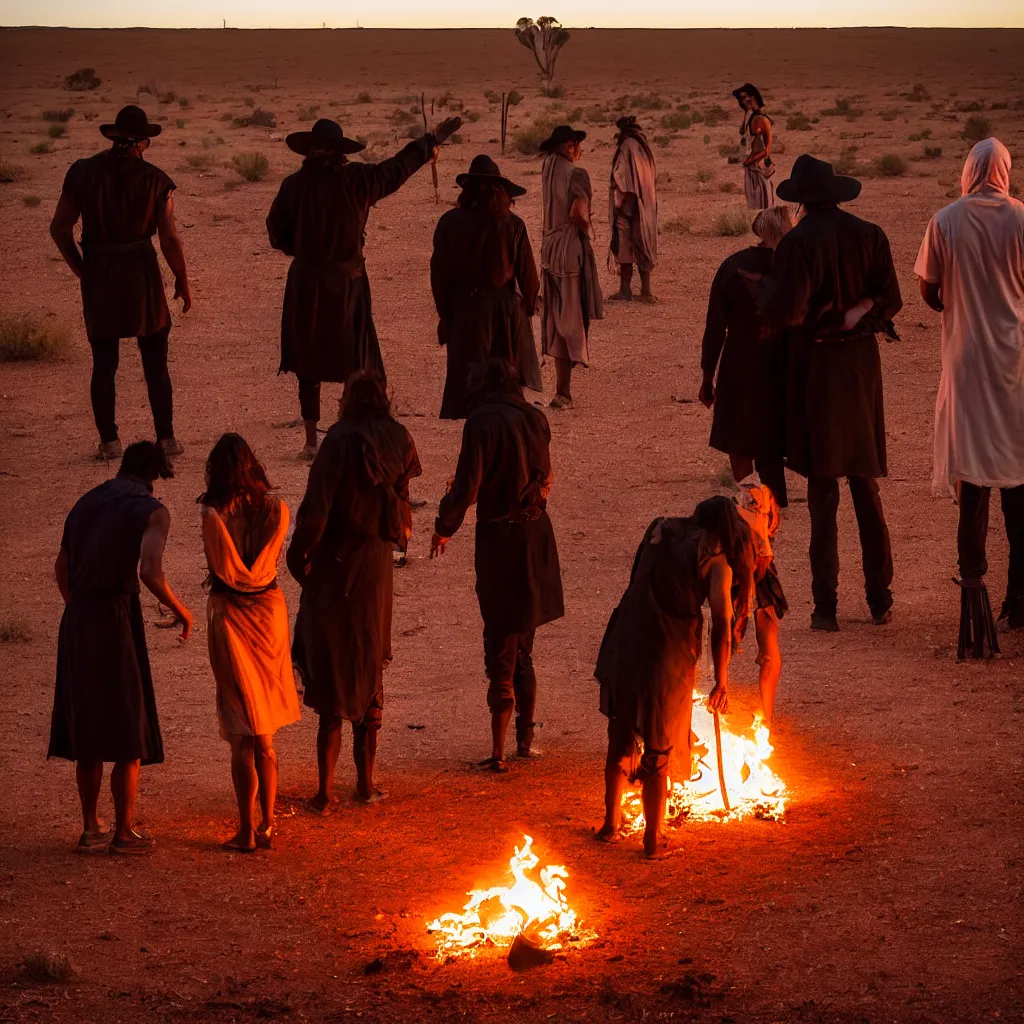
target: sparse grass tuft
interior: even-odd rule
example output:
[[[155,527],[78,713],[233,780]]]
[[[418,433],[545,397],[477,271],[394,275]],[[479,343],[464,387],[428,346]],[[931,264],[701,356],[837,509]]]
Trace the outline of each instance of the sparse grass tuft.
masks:
[[[42,119],[49,122],[67,122],[74,115],[74,108],[69,107],[58,109],[47,109],[42,112]]]
[[[268,158],[264,154],[257,152],[246,152],[248,153],[235,154],[232,158],[232,164],[241,178],[248,182],[257,182],[263,180],[269,172],[270,166]]]
[[[186,155],[186,164],[189,169],[203,171],[211,169],[214,163],[214,156],[209,152],[204,152],[200,153]]]
[[[689,234],[692,227],[692,222],[691,218],[684,216],[677,216],[666,221],[662,224],[661,231],[671,234]]]
[[[991,123],[988,118],[978,115],[973,115],[964,122],[962,133],[962,138],[973,143],[979,142],[991,135]]]
[[[298,120],[304,122],[311,122],[317,119],[320,108],[320,104],[310,104],[310,105],[298,108],[297,115]]]
[[[53,152],[53,143],[49,141],[44,141],[34,145],[30,148],[30,152],[35,155],[41,155],[48,154]]]
[[[8,618],[0,621],[0,643],[5,644],[17,643],[22,644],[31,642],[32,633],[28,624],[23,620]]]
[[[175,127],[180,130],[186,128],[186,120],[181,118],[175,120]]]
[[[874,162],[874,169],[880,176],[887,177],[899,177],[905,174],[907,167],[905,159],[900,155],[891,153],[887,153],[877,158]]]
[[[75,969],[67,955],[62,953],[54,953],[35,952],[24,955],[22,963],[23,971],[32,981],[44,983],[65,983],[71,980],[75,975]]]
[[[722,213],[715,219],[714,226],[715,234],[725,237],[740,237],[746,235],[750,230],[750,222],[747,212],[740,210],[730,210]]]
[[[636,110],[660,110],[671,106],[671,102],[663,100],[657,93],[650,92],[645,94],[621,95],[616,99],[614,106],[619,111]]]
[[[244,104],[250,108],[254,108],[256,104],[255,98],[250,96],[244,97]]]
[[[49,325],[38,319],[24,315],[0,318],[0,362],[33,361],[45,361],[61,357],[68,347],[68,337],[63,328]]]
[[[66,90],[75,91],[88,91],[95,90],[101,83],[101,79],[96,76],[94,69],[90,68],[82,68],[68,75],[64,79],[63,86]]]
[[[22,168],[4,159],[0,159],[0,183],[11,183],[19,180],[23,176],[23,172]]]
[[[711,181],[713,177],[713,172],[707,169],[701,168],[696,171],[696,178],[699,183],[707,183]]]
[[[839,174],[846,175],[852,174],[856,170],[857,164],[856,154],[858,150],[858,146],[847,146],[841,152],[838,158],[833,164],[834,171]]]
[[[787,130],[792,131],[810,131],[812,126],[810,121],[803,113],[798,113],[788,118],[786,124]]]
[[[32,195],[23,197],[23,204],[29,208],[38,208],[41,204],[41,198],[38,196]]]
[[[718,188],[721,193],[733,193],[738,191],[738,186],[736,182],[731,180],[720,182]]]
[[[402,125],[411,124],[419,120],[416,115],[411,112],[401,108],[396,108],[389,117],[389,121],[396,127]]]
[[[692,122],[691,118],[687,114],[680,112],[672,112],[662,116],[661,121],[661,128],[668,130],[681,130],[690,129]]]
[[[542,87],[540,91],[542,96],[546,98],[557,99],[562,99],[565,95],[565,90],[563,86],[550,84]]]
[[[50,138],[55,139],[66,137],[66,129],[64,124],[60,123],[54,123],[49,125],[48,130],[48,134]]]
[[[546,118],[542,118],[534,121],[531,126],[513,134],[513,142],[518,152],[524,155],[536,155],[539,151],[539,144],[549,136],[556,123]]]
[[[880,112],[880,118],[884,121],[890,122],[895,120],[901,116],[902,112],[899,108],[894,107],[888,108]]]
[[[912,142],[922,141],[931,139],[932,133],[930,129],[924,129],[924,130],[909,135],[908,140]]]
[[[920,83],[916,83],[909,92],[902,95],[903,99],[913,102],[923,102],[930,99],[930,95],[927,89]]]
[[[821,116],[845,117],[849,120],[854,120],[863,115],[863,110],[854,108],[850,98],[837,96],[835,100],[835,106],[831,108],[826,108],[821,110]]]
[[[369,104],[373,102],[373,98],[370,92],[366,91],[361,91],[356,98],[356,102],[360,104]]]
[[[516,106],[522,103],[523,97],[521,93],[516,89],[512,89],[506,96],[506,101],[509,106]]]
[[[489,104],[500,104],[501,100],[501,93],[494,90],[486,90],[482,93]]]

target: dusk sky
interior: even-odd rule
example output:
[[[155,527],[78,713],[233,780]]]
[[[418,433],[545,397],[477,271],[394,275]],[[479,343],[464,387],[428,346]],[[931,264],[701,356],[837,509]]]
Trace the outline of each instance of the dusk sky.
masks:
[[[81,27],[220,27],[223,17],[231,27],[310,28],[326,24],[333,29],[352,26],[402,28],[433,27],[508,27],[520,16],[547,13],[547,8],[531,10],[520,1],[483,4],[469,0],[449,0],[427,5],[411,0],[293,0],[285,4],[277,0],[181,0],[172,4],[140,4],[135,0],[0,0],[0,25],[59,25]],[[758,8],[747,5],[681,4],[664,0],[635,5],[603,0],[562,0],[550,10],[567,26],[680,28],[710,27],[899,25],[903,26],[1024,27],[1024,4],[1019,0],[929,0],[836,0],[826,5],[817,0],[775,0]]]

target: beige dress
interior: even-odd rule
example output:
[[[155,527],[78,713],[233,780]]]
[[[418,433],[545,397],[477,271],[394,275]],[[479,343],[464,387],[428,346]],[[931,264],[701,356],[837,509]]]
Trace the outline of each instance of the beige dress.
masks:
[[[270,735],[301,717],[290,655],[288,611],[283,594],[277,584],[277,564],[288,529],[289,515],[286,503],[271,496],[269,513],[247,527],[241,515],[227,513],[226,518],[210,507],[203,508],[203,541],[211,578],[211,587],[207,608],[208,646],[215,681],[218,718],[221,737]]]
[[[744,166],[744,191],[748,209],[755,210],[766,209],[776,205],[775,187],[772,178],[774,171],[773,167],[766,166],[764,158]],[[761,117],[771,123],[770,118],[758,111],[745,118],[741,134],[745,142],[745,154],[747,158],[764,150],[764,144],[760,135],[753,132],[754,121]]]

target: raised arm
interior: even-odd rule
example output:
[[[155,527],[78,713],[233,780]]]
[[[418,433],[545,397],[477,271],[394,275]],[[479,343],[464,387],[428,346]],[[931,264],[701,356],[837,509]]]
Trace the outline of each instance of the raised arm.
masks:
[[[286,563],[291,574],[301,585],[305,583],[312,552],[320,541],[327,524],[334,498],[339,486],[344,466],[344,448],[331,434],[322,443],[310,469],[305,493],[296,516],[294,533],[286,555]]]
[[[464,427],[461,449],[454,479],[448,491],[441,500],[431,547],[431,557],[442,554],[447,542],[461,526],[470,506],[477,501],[484,470],[484,455],[482,441],[476,425],[468,419]]]
[[[173,298],[182,300],[182,312],[187,313],[192,306],[183,246],[175,223],[173,204],[173,193],[169,192],[157,211],[157,229],[161,250],[174,277],[174,289]]]
[[[370,206],[396,191],[420,168],[435,156],[437,148],[461,127],[462,119],[456,116],[443,120],[432,132],[410,142],[398,154],[377,164],[355,165],[362,168],[360,177],[364,194],[364,201]]]
[[[78,279],[82,279],[84,264],[81,252],[74,238],[74,228],[81,214],[79,207],[65,187],[61,194],[49,228],[51,236],[66,263]]]
[[[161,505],[150,515],[143,534],[140,555],[139,576],[141,581],[160,603],[170,608],[175,617],[176,622],[182,625],[180,639],[185,640],[190,636],[193,620],[193,616],[187,607],[177,598],[165,577],[162,564],[162,559],[170,524],[170,514],[166,507]]]

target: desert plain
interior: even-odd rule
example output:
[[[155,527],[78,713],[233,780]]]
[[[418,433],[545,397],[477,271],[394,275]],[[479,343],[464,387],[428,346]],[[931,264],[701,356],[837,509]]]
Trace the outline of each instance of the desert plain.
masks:
[[[543,97],[532,59],[508,31],[0,31],[0,159],[19,172],[0,188],[0,314],[34,317],[70,337],[62,359],[0,365],[0,621],[16,626],[0,650],[0,1021],[503,1021],[939,1022],[1024,1019],[1021,790],[1024,637],[1005,636],[1000,660],[956,663],[955,504],[931,491],[932,417],[940,367],[938,318],[920,300],[912,267],[928,217],[958,193],[968,117],[981,117],[1021,160],[1024,35],[1017,31],[575,31],[558,62],[559,97]],[[780,178],[802,151],[838,161],[865,184],[852,210],[888,232],[905,300],[897,342],[882,343],[890,474],[882,486],[896,562],[894,623],[874,629],[863,599],[856,528],[845,492],[840,513],[840,634],[809,632],[808,512],[797,477],[776,549],[788,600],[772,765],[790,788],[787,821],[684,825],[671,858],[647,864],[635,842],[607,848],[591,840],[601,816],[604,727],[591,670],[608,616],[625,586],[636,543],[655,514],[687,514],[701,497],[731,491],[726,458],[706,446],[711,417],[695,400],[708,285],[721,259],[754,237],[721,235],[719,224],[741,209],[742,171],[728,160],[741,117],[729,91],[747,79],[760,86],[775,123]],[[280,733],[281,819],[274,850],[247,858],[220,850],[235,820],[226,744],[219,739],[206,645],[199,509],[205,455],[223,430],[243,432],[294,512],[305,483],[293,377],[277,376],[279,316],[288,259],[270,249],[263,221],[281,179],[300,164],[282,139],[317,116],[335,117],[380,160],[404,144],[422,94],[440,116],[462,109],[467,123],[439,156],[440,204],[426,169],[371,212],[365,241],[375,314],[397,414],[416,440],[424,470],[408,567],[395,573],[394,662],[387,672],[378,775],[389,799],[370,808],[346,803],[352,766],[343,752],[334,814],[316,819],[301,808],[315,786],[314,714]],[[493,778],[468,767],[486,752],[487,718],[470,521],[438,562],[427,560],[433,518],[458,454],[460,424],[437,419],[445,367],[427,280],[432,230],[473,154],[487,152],[530,191],[516,206],[540,249],[539,159],[518,149],[536,122],[571,120],[586,129],[599,262],[608,248],[607,186],[615,116],[634,111],[655,142],[661,221],[656,307],[613,305],[591,332],[592,367],[576,374],[574,411],[550,414],[555,483],[549,505],[560,550],[568,614],[537,634],[542,759]],[[170,350],[177,432],[187,451],[157,492],[173,514],[166,573],[198,619],[193,639],[181,646],[169,630],[147,631],[167,762],[143,770],[137,814],[159,845],[150,859],[72,856],[80,825],[71,765],[45,759],[61,603],[52,572],[64,517],[79,495],[113,471],[90,457],[96,440],[88,398],[89,357],[76,285],[46,233],[67,166],[104,145],[96,126],[136,101],[165,128],[147,155],[176,180],[175,206],[190,268],[194,310],[174,308]],[[569,871],[569,900],[598,939],[528,974],[512,974],[500,953],[439,961],[425,922],[497,879],[523,833]],[[152,435],[138,353],[126,340],[118,380],[118,417],[125,442]],[[733,668],[733,719],[746,722],[758,702],[752,637]],[[1006,544],[993,509],[989,585],[996,603],[1005,585]],[[24,964],[38,954],[67,956],[71,977],[40,982]],[[264,180],[243,182],[231,160],[249,152],[267,156]],[[82,66],[96,69],[98,90],[67,93],[62,78]],[[498,94],[519,91],[501,156]],[[74,108],[57,138],[42,112]],[[269,111],[274,127],[237,126],[256,110]],[[282,568],[282,582],[293,613],[298,589]],[[341,388],[325,387],[326,411]]]

